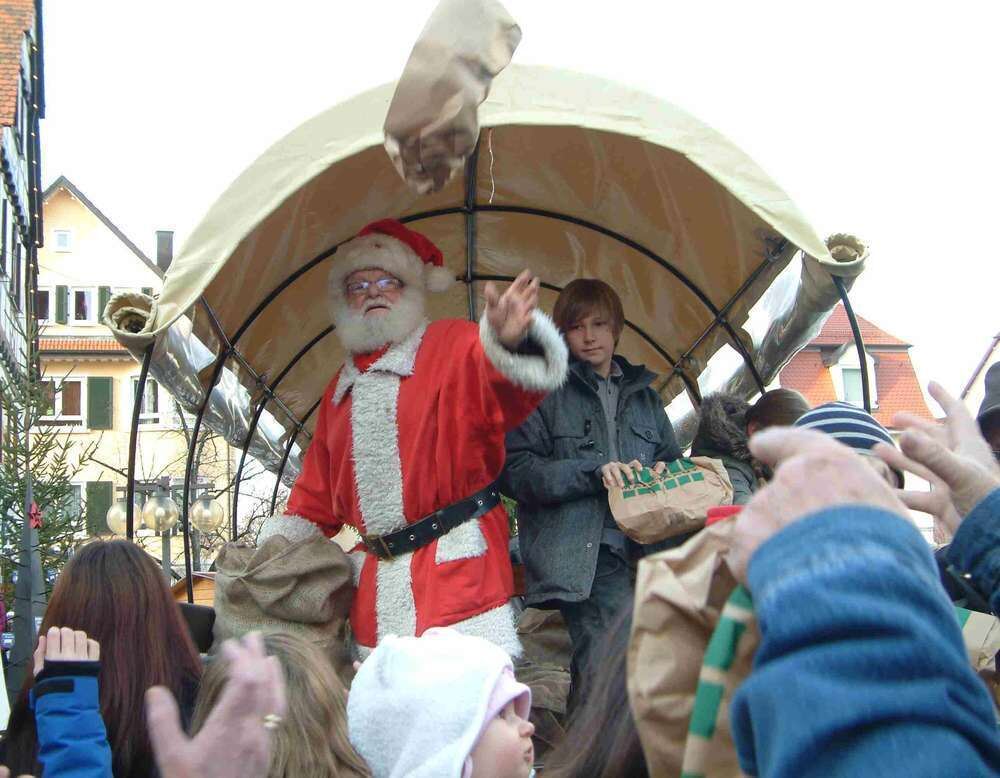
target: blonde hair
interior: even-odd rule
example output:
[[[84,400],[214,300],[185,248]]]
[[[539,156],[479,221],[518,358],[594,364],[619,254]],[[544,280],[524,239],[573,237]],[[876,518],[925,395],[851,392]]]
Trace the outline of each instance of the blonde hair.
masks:
[[[287,710],[283,721],[274,732],[273,751],[268,778],[370,778],[371,773],[348,740],[346,709],[347,691],[335,672],[331,663],[319,647],[298,636],[282,633],[271,633],[264,636],[266,653],[279,659],[286,681]],[[196,733],[204,724],[224,688],[228,673],[227,662],[219,656],[211,661],[203,675],[192,720],[192,732]]]

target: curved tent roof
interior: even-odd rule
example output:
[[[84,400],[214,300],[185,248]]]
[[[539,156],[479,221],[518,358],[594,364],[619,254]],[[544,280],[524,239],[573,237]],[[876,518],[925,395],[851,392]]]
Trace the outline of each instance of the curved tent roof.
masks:
[[[399,177],[384,150],[382,125],[395,87],[390,84],[368,91],[307,121],[271,147],[231,184],[205,216],[172,264],[140,333],[115,332],[137,354],[187,314],[193,336],[209,349],[192,361],[202,390],[214,381],[207,354],[228,356],[234,377],[256,401],[262,384],[271,385],[281,408],[274,413],[285,428],[312,429],[315,405],[343,358],[326,303],[326,279],[337,248],[370,221],[388,216],[399,217],[434,240],[462,284],[429,299],[431,317],[476,317],[482,310],[480,296],[485,280],[510,278],[528,266],[543,280],[542,306],[550,310],[558,290],[577,277],[602,277],[623,297],[628,323],[619,351],[659,373],[665,401],[687,387],[697,395],[697,379],[709,358],[726,342],[752,361],[759,346],[742,329],[749,310],[800,248],[813,268],[851,276],[858,271],[835,261],[786,194],[750,158],[711,128],[666,102],[609,81],[547,67],[511,66],[499,75],[479,113],[482,130],[478,150],[461,175],[436,194],[418,197]],[[224,423],[224,434],[237,444],[245,425]],[[232,408],[233,416],[249,416],[245,408]]]

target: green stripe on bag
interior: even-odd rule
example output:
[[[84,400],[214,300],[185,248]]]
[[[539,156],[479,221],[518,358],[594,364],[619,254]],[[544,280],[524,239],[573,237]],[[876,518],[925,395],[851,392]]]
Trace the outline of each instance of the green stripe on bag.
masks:
[[[702,667],[702,672],[709,668],[725,671],[730,669],[735,659],[737,646],[746,629],[746,624],[725,615],[727,609],[752,612],[752,599],[750,593],[742,586],[737,586],[728,599],[707,647]],[[699,678],[688,733],[689,740],[710,741],[715,733],[725,689],[723,684]],[[705,774],[696,769],[682,771],[681,778],[706,778]],[[686,745],[685,750],[685,762],[690,756]]]
[[[689,729],[689,733],[703,738],[710,739],[714,733],[724,691],[724,687],[720,684],[703,681],[699,681],[697,688]]]

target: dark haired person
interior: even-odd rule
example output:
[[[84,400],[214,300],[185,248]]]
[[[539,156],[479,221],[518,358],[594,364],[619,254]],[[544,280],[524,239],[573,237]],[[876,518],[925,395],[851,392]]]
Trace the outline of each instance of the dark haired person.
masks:
[[[770,476],[769,469],[753,457],[748,446],[750,436],[764,429],[775,426],[790,426],[811,409],[804,396],[793,390],[780,388],[766,392],[752,405],[732,395],[718,393],[705,397],[699,411],[699,425],[690,450],[693,456],[703,456],[721,460],[726,469],[734,490],[733,504],[740,505],[746,504],[758,487],[758,483]]]
[[[614,352],[625,324],[621,301],[610,285],[592,278],[572,281],[557,298],[552,318],[568,344],[571,357],[567,383],[547,396],[523,425],[506,436],[507,456],[504,478],[505,492],[519,502],[519,545],[525,568],[525,604],[535,607],[560,609],[572,640],[572,703],[577,705],[585,691],[581,684],[596,645],[632,596],[628,543],[614,522],[608,507],[607,487],[631,479],[634,465],[660,468],[681,454],[660,397],[650,386],[656,375],[641,365],[633,365]]]

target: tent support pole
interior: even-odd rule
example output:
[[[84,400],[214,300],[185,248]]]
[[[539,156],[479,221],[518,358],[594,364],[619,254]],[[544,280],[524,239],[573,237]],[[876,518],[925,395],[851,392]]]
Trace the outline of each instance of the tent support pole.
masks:
[[[479,141],[466,163],[465,170],[465,211],[466,265],[465,281],[467,285],[469,320],[475,322],[478,317],[476,307],[476,298],[474,284],[475,263],[477,251],[476,195],[477,183],[477,170],[479,154]]]
[[[335,327],[331,325],[324,329],[300,350],[270,384],[265,388],[264,393],[256,407],[243,445],[234,483],[234,489],[231,519],[231,538],[235,540],[237,533],[237,512],[239,496],[239,488],[249,447],[263,411],[267,403],[274,395],[275,391],[283,379],[302,358],[320,341],[334,331]]]
[[[843,303],[852,332],[859,360],[864,408],[866,412],[871,413],[871,396],[866,351],[862,335],[843,279],[839,276],[833,275],[832,279]]]
[[[131,542],[134,537],[135,520],[134,511],[135,489],[135,469],[137,452],[138,430],[140,418],[142,400],[147,379],[154,345],[150,343],[144,350],[133,407],[130,431],[128,460],[127,465],[126,500],[126,538]]]

